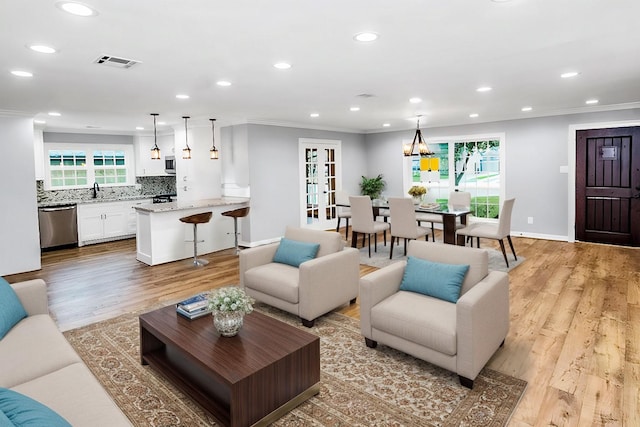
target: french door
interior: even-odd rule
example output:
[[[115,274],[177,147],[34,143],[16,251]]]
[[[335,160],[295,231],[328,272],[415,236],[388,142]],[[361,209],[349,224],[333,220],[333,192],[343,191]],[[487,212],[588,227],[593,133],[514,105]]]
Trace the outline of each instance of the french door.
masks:
[[[335,196],[336,189],[341,187],[341,141],[300,138],[299,143],[300,189],[300,223],[302,227],[317,229],[334,229],[336,225],[337,211]]]

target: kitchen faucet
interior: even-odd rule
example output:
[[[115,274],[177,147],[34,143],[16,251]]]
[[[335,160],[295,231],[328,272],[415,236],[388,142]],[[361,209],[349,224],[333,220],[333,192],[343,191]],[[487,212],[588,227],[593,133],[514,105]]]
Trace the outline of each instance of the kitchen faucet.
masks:
[[[97,191],[101,190],[100,189],[99,186],[97,182],[94,182],[93,187],[93,197],[94,199],[97,198]]]

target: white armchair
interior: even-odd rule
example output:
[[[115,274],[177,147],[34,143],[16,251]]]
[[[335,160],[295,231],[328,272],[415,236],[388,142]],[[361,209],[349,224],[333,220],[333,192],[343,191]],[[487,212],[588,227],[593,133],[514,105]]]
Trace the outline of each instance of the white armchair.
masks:
[[[454,303],[415,292],[399,290],[407,263],[403,260],[361,277],[360,285],[361,330],[367,346],[373,349],[380,343],[394,348],[458,374],[461,384],[472,389],[474,379],[498,348],[503,344],[509,328],[509,285],[508,276],[505,272],[488,271],[488,254],[484,250],[459,246],[413,240],[409,242],[408,256],[445,264],[470,265],[464,278],[459,299]]]
[[[313,327],[316,318],[346,303],[355,303],[358,293],[359,269],[359,253],[357,249],[344,247],[344,242],[338,232],[287,227],[284,238],[297,241],[320,244],[316,258],[303,262],[297,267],[272,261],[280,243],[274,243],[244,250],[239,253],[240,286],[244,288],[246,293],[257,300],[299,316],[304,326]]]

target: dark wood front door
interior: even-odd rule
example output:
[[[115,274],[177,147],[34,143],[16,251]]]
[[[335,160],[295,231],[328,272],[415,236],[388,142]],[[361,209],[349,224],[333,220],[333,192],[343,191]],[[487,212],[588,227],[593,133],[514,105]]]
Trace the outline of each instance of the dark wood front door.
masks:
[[[634,246],[640,246],[640,127],[617,128],[577,131],[576,149],[576,240]]]

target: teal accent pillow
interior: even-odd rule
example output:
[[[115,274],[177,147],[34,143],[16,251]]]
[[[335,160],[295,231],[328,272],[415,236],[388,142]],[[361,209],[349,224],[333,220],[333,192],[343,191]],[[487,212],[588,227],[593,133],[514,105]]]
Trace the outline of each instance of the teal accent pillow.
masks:
[[[409,256],[400,287],[400,290],[409,291],[419,293],[450,302],[456,303],[459,298],[462,284],[470,265],[458,265],[438,263]]]
[[[3,421],[2,415],[8,419],[13,425],[24,427],[71,427],[71,424],[58,414],[46,406],[36,401],[29,397],[9,389],[4,388],[0,388],[0,422]]]
[[[0,277],[0,340],[4,337],[11,328],[21,320],[27,316],[27,314],[22,305],[14,290],[5,279]]]
[[[315,258],[319,249],[319,244],[315,243],[303,242],[282,238],[274,256],[273,261],[274,262],[286,264],[297,267],[304,262]]]

